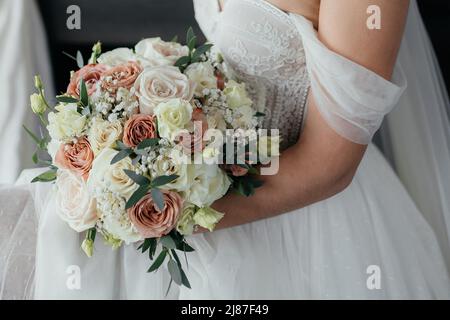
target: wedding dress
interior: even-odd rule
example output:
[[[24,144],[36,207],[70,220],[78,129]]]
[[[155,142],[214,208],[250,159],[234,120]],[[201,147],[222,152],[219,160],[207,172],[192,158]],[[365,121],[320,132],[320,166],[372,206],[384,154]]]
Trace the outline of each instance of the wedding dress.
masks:
[[[435,234],[386,160],[374,145],[370,144],[352,183],[345,191],[329,199],[277,217],[227,229],[190,237],[189,241],[197,251],[188,255],[189,265],[186,269],[193,289],[173,287],[168,297],[184,299],[367,299],[450,298],[450,281],[445,261]],[[353,141],[368,143],[384,115],[394,107],[407,83],[399,65],[391,83],[366,69],[328,50],[318,39],[311,22],[299,15],[285,13],[264,0],[228,0],[222,13],[216,0],[195,0],[196,17],[207,38],[217,44],[234,75],[246,82],[257,108],[266,113],[264,127],[281,129],[285,148],[296,142],[307,113],[307,97],[310,90],[318,102],[320,111],[327,123],[340,134]],[[31,187],[25,184],[37,173],[28,171],[23,174],[17,186],[0,189],[0,203],[9,204],[0,215],[0,298],[23,298],[92,299],[136,298],[141,299],[164,298],[169,279],[166,269],[147,275],[148,260],[132,245],[113,251],[97,240],[93,259],[86,258],[79,248],[82,238],[58,218],[50,185],[41,184]],[[78,272],[80,276],[78,287],[72,281]],[[7,203],[11,195],[19,195]],[[37,244],[33,232],[37,234]]]

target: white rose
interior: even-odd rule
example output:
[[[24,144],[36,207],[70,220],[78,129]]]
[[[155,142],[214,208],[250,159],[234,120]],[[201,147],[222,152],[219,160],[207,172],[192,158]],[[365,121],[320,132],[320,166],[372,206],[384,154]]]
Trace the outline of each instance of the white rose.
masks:
[[[193,109],[189,102],[181,99],[172,99],[160,104],[155,108],[154,112],[157,118],[158,122],[158,131],[160,136],[173,141],[187,126],[191,121]]]
[[[94,117],[92,121],[90,129],[88,133],[88,139],[90,143],[92,149],[95,155],[105,148],[111,147],[121,136],[123,130],[121,122],[118,120],[106,121],[99,117]]]
[[[192,99],[195,85],[187,77],[187,76],[181,73],[178,68],[171,66],[161,66],[159,67],[147,68],[140,74],[135,83],[136,95],[139,99],[140,113],[153,115],[154,109],[157,105],[170,99],[178,98],[189,101]]]
[[[246,105],[250,106],[252,104],[252,100],[248,96],[244,83],[238,83],[233,80],[231,80],[226,83],[225,88],[223,91],[226,97],[228,106],[231,108],[236,108],[241,106]]]
[[[55,107],[58,112],[53,112],[49,113],[48,117],[49,123],[47,128],[51,137],[56,140],[62,141],[66,141],[70,139],[81,136],[87,122],[86,117],[77,112],[77,104],[69,104],[65,105],[61,104]]]
[[[180,192],[185,191],[189,187],[188,183],[187,166],[188,160],[186,155],[179,150],[175,149],[168,149],[168,150],[156,158],[152,163],[152,176],[156,177],[164,175],[176,175],[179,177],[177,179],[169,183],[162,186],[162,189],[179,191]]]
[[[98,219],[95,200],[91,195],[82,177],[71,172],[70,170],[60,169],[58,171],[56,183],[56,199],[58,206],[58,213],[62,220],[68,223],[71,228],[78,232],[82,232],[91,228],[94,227]]]
[[[188,166],[188,171],[190,186],[187,192],[186,200],[200,207],[210,206],[215,201],[223,197],[230,187],[231,183],[227,175],[219,168],[217,164],[210,165],[204,164],[193,164]]]
[[[130,61],[137,61],[136,57],[132,50],[128,48],[118,48],[111,51],[106,52],[100,55],[97,59],[99,63],[107,65],[114,67],[119,65],[124,64]]]
[[[193,81],[196,85],[195,91],[195,95],[199,97],[204,97],[203,90],[206,89],[217,89],[217,79],[214,74],[214,69],[212,65],[208,62],[200,62],[198,63],[194,63],[188,66],[188,67],[185,71],[185,73],[191,81]]]
[[[235,109],[238,116],[234,119],[233,120],[233,127],[236,128],[252,128],[257,125],[257,120],[255,117],[255,112],[251,106],[247,105],[243,105]]]
[[[181,44],[173,42],[165,42],[158,37],[156,38],[152,38],[141,40],[135,47],[136,54],[139,60],[144,67],[151,66],[171,65],[173,66],[178,59],[183,56],[188,56],[189,50],[187,46],[182,46]]]
[[[133,180],[129,178],[124,171],[125,169],[134,171],[135,169],[130,158],[127,157],[118,162],[111,164],[111,161],[118,152],[110,148],[106,148],[101,151],[98,156],[94,159],[88,181],[89,189],[94,192],[98,188],[106,188],[111,191],[118,194],[127,199],[137,190],[138,186]]]

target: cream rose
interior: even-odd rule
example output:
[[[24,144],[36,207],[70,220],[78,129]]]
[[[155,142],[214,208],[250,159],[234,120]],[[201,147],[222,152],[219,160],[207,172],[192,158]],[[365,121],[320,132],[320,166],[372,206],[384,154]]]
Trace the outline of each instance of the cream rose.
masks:
[[[195,83],[196,82],[195,95],[199,97],[204,97],[203,89],[217,89],[217,79],[214,74],[214,69],[209,62],[199,62],[189,65],[185,72],[189,79]]]
[[[135,83],[136,95],[139,99],[140,109],[141,113],[151,115],[158,104],[165,102],[171,99],[178,98],[189,101],[192,99],[195,85],[187,78],[187,76],[181,73],[178,68],[171,66],[159,66],[161,67],[146,68],[137,79]]]
[[[248,106],[252,104],[252,100],[248,96],[244,83],[239,83],[233,80],[231,80],[226,83],[225,88],[223,92],[226,97],[228,106],[231,108],[236,108],[241,106],[248,105]]]
[[[120,120],[110,121],[106,121],[99,117],[94,117],[92,121],[90,129],[88,133],[88,138],[92,149],[95,155],[104,149],[112,146],[115,142],[121,138],[123,129]]]
[[[156,107],[154,111],[158,121],[158,127],[159,135],[162,137],[173,141],[178,135],[182,133],[188,124],[189,124],[192,117],[193,109],[189,102],[181,99],[172,99],[165,102],[161,103]]]
[[[223,218],[224,214],[215,210],[210,207],[203,207],[205,208],[200,208],[195,214],[193,218],[195,224],[207,229],[211,232],[213,231],[217,223]]]
[[[215,201],[223,197],[230,187],[231,183],[227,175],[215,164],[211,165],[205,164],[192,164],[188,166],[188,174],[190,185],[186,196],[186,200],[200,207],[210,206]]]
[[[113,67],[124,64],[130,61],[137,61],[136,56],[131,49],[127,48],[118,48],[111,51],[101,54],[97,59],[99,63],[107,65]]]
[[[142,65],[146,67],[149,66],[174,65],[175,63],[180,57],[188,55],[189,51],[188,46],[183,46],[178,43],[174,42],[166,42],[162,40],[158,37],[154,38],[150,38],[141,40],[135,47],[136,54],[138,58]]]
[[[151,172],[153,177],[156,177],[164,175],[176,175],[179,177],[177,179],[160,187],[163,189],[179,191],[181,192],[186,190],[189,187],[188,180],[187,170],[188,166],[187,164],[189,160],[184,153],[176,149],[169,149],[165,152],[163,151],[152,163],[152,168]]]
[[[111,161],[118,152],[109,148],[105,148],[94,160],[88,181],[89,188],[93,191],[97,188],[106,188],[114,193],[116,193],[127,199],[137,190],[138,185],[133,182],[124,171],[125,169],[134,171],[135,169],[130,158],[127,157],[116,163],[111,165]]]
[[[58,206],[58,214],[60,215],[61,219],[68,223],[71,228],[78,232],[82,232],[90,228],[94,227],[98,219],[96,208],[96,203],[81,176],[74,174],[72,171],[64,169],[59,169],[56,184],[56,199]]]
[[[47,127],[50,135],[53,139],[61,141],[65,141],[81,136],[85,127],[87,122],[86,117],[77,112],[77,104],[69,104],[65,105],[61,104],[54,108],[59,112],[53,112],[49,113],[48,117],[49,123]]]

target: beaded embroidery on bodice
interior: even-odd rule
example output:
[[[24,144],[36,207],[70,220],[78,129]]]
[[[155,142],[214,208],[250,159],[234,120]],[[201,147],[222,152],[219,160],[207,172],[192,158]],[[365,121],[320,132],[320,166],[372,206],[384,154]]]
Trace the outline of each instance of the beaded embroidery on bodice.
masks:
[[[282,137],[282,148],[292,145],[298,140],[304,118],[307,98],[310,83],[306,67],[306,61],[301,38],[295,26],[289,18],[287,14],[264,0],[229,0],[225,2],[224,9],[221,13],[216,0],[197,0],[195,3],[197,20],[207,36],[216,44],[222,53],[227,64],[238,79],[245,82],[257,109],[265,113],[262,127],[270,129],[279,129]],[[211,17],[215,9],[216,15]]]

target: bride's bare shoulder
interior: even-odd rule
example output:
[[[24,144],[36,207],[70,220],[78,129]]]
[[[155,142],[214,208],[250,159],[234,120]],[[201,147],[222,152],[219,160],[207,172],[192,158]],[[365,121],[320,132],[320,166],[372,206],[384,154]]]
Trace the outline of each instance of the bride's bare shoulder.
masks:
[[[317,28],[319,19],[319,14],[320,4],[321,0],[303,0],[299,1],[285,0],[265,0],[275,6],[284,11],[289,12],[295,13],[303,16],[312,21],[315,27]]]

